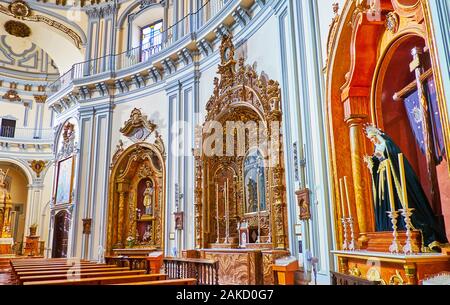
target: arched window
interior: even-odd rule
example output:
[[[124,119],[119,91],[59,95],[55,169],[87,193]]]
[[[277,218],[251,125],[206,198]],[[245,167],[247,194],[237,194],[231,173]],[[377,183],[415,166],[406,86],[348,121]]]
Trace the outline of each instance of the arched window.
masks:
[[[255,213],[259,211],[265,211],[266,209],[265,171],[264,166],[264,160],[259,150],[254,149],[249,152],[246,157],[244,163],[244,173],[246,213]]]

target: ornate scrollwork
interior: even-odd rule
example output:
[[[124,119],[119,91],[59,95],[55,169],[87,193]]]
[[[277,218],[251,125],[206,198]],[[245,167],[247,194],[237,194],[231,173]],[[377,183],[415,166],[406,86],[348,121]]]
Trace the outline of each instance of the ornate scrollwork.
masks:
[[[63,129],[62,140],[62,147],[58,154],[57,158],[60,159],[66,158],[74,154],[75,152],[75,125],[69,122],[68,122],[64,125]]]
[[[34,160],[29,162],[30,166],[35,173],[38,178],[40,177],[41,173],[46,167],[47,163],[45,161],[39,160],[41,161]]]
[[[131,113],[129,120],[125,122],[123,127],[120,130],[120,132],[131,140],[136,143],[138,142],[145,141],[156,128],[158,126],[151,121],[147,119],[147,116],[143,115],[139,109],[135,108]]]
[[[280,123],[282,119],[280,86],[278,82],[270,79],[263,73],[257,73],[255,65],[246,65],[244,58],[235,59],[235,49],[231,36],[224,36],[220,50],[221,58],[221,63],[218,68],[218,77],[214,78],[213,93],[206,106],[207,112],[204,127],[211,122],[221,122],[226,135],[226,122],[252,122],[259,123],[259,135],[262,141],[281,136],[277,133],[276,122]],[[231,173],[228,177],[234,191],[229,201],[230,219],[233,228],[235,222],[245,220],[250,222],[254,228],[258,222],[257,217],[246,212],[244,201],[245,200],[243,176],[243,169],[244,158],[238,154],[234,156],[206,156],[201,149],[202,145],[198,144],[194,150],[196,171],[195,194],[195,208],[196,248],[206,247],[211,240],[216,240],[217,234],[213,232],[205,232],[204,226],[209,223],[214,226],[220,226],[220,231],[224,233],[223,220],[213,224],[211,215],[204,215],[203,210],[209,206],[213,210],[214,203],[204,201],[214,197],[211,185],[216,185],[218,178],[213,174],[226,171]],[[286,219],[284,170],[282,162],[271,163],[267,170],[265,190],[269,210],[260,212],[261,236],[266,238],[267,242],[279,249],[286,249]],[[263,159],[269,163],[273,158],[279,161],[283,160],[283,151],[280,138],[279,144],[269,148],[262,148],[266,157]],[[248,142],[245,146],[245,152],[251,148]],[[238,151],[236,141],[234,141],[234,151]],[[205,139],[205,134],[196,137]],[[238,233],[230,232],[232,237]],[[208,181],[203,181],[206,177],[210,177]],[[210,194],[205,196],[205,192]]]
[[[2,98],[10,101],[11,102],[20,102],[22,100],[20,96],[18,95],[17,91],[13,90],[8,90],[2,97]]]

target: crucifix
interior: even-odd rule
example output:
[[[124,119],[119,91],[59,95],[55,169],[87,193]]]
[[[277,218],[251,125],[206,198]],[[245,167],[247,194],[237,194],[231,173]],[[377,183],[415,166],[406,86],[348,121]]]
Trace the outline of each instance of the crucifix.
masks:
[[[418,97],[420,102],[420,108],[422,130],[425,150],[425,154],[427,165],[427,177],[431,186],[431,204],[436,215],[441,215],[440,196],[437,187],[438,184],[437,179],[436,165],[434,159],[434,151],[432,127],[430,112],[430,106],[424,87],[424,82],[433,76],[433,72],[431,68],[425,72],[422,63],[423,49],[416,47],[411,50],[411,55],[413,56],[413,60],[410,64],[410,71],[415,73],[415,81],[409,84],[404,89],[394,94],[394,100],[402,100],[417,88]]]

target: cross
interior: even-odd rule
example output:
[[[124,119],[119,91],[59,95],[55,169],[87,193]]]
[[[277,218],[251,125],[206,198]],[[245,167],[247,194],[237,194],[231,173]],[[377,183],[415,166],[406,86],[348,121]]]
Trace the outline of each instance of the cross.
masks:
[[[410,64],[410,71],[415,73],[415,81],[409,84],[404,89],[394,94],[394,100],[400,100],[417,88],[418,96],[420,101],[422,118],[422,129],[424,141],[427,166],[427,175],[431,185],[431,197],[432,203],[431,203],[436,214],[440,214],[440,199],[439,194],[436,189],[436,185],[438,185],[436,169],[434,159],[434,148],[432,140],[431,121],[429,110],[429,105],[426,94],[424,92],[424,81],[433,76],[433,72],[431,68],[425,72],[422,65],[422,61],[423,49],[416,47],[411,50],[411,55],[413,56],[413,60]]]

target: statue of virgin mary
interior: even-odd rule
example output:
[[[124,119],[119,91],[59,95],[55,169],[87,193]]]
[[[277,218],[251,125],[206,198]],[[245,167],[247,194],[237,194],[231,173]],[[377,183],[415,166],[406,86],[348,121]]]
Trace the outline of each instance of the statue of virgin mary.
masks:
[[[367,136],[375,146],[375,150],[373,156],[366,156],[364,159],[372,175],[374,197],[376,228],[377,231],[392,231],[392,225],[386,212],[390,210],[390,202],[388,188],[388,182],[386,172],[386,167],[390,166],[394,188],[395,208],[397,210],[403,209],[399,194],[401,194],[399,162],[398,155],[403,152],[400,149],[389,136],[372,125],[368,125],[365,130]],[[408,203],[409,207],[414,209],[411,220],[415,229],[421,231],[423,244],[422,252],[439,251],[442,246],[448,242],[444,228],[439,226],[427,197],[422,187],[419,179],[408,160],[404,158],[404,166],[405,172]],[[398,230],[405,230],[405,225],[403,217],[399,217]]]

